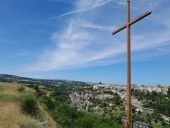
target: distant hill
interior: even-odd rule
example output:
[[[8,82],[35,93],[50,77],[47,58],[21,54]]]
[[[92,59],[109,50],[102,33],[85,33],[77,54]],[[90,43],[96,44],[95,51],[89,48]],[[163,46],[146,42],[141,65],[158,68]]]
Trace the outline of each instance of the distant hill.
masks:
[[[49,85],[62,85],[60,84],[64,85],[62,84],[67,85],[73,85],[71,84],[78,85],[82,85],[86,83],[84,82],[77,81],[65,80],[59,80],[43,79],[39,79],[33,78],[23,77],[12,75],[4,74],[0,74],[0,82],[7,82],[12,83],[14,82],[19,83],[23,83],[28,84],[26,83],[31,84],[29,83],[34,84]]]

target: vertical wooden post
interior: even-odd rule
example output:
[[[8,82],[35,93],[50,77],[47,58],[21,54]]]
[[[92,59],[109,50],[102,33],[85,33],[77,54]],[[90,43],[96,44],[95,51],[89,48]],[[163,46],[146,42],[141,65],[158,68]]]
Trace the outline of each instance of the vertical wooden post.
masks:
[[[132,119],[131,115],[132,117],[131,110],[131,42],[130,42],[131,40],[130,33],[131,35],[130,30],[130,26],[131,28],[130,24],[131,20],[130,22],[130,0],[127,0],[127,128],[132,128]]]

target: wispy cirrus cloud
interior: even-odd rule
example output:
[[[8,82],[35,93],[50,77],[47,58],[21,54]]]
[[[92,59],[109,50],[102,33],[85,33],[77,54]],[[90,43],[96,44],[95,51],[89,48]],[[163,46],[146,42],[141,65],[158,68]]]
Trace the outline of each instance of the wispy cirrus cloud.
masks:
[[[62,14],[56,17],[52,17],[49,19],[54,19],[69,15],[80,13],[88,11],[99,7],[104,6],[104,5],[109,3],[113,1],[114,0],[92,0],[94,1],[90,0],[86,1],[81,1],[77,0],[75,3],[76,9],[74,10],[69,11]]]
[[[112,53],[119,53],[123,52],[120,49],[114,50],[114,46],[113,48],[104,45],[105,41],[101,43],[99,41],[99,46],[97,46],[94,35],[93,35],[83,27],[83,28],[76,25],[75,25],[71,22],[68,27],[63,33],[61,37],[58,40],[58,33],[53,33],[52,37],[51,37],[54,42],[56,42],[56,48],[52,51],[46,51],[46,52],[39,60],[37,64],[29,67],[28,69],[33,71],[35,70],[42,71],[46,71],[56,69],[64,69],[76,67],[85,66],[89,65],[89,63],[99,59],[104,58],[107,56],[112,56]],[[100,48],[102,44],[103,46],[104,47]],[[111,41],[110,44],[111,46]],[[90,47],[95,47],[93,48]]]
[[[90,22],[78,20],[72,24],[79,26],[80,27],[95,29],[101,30],[105,30],[112,31],[116,28],[112,25],[106,25],[108,26],[104,25],[106,26],[98,25]]]
[[[67,27],[66,25],[59,35],[57,31],[51,34],[51,39],[57,46],[53,49],[49,49],[44,52],[38,60],[37,63],[31,65],[27,67],[27,71],[47,71],[52,70],[67,69],[87,66],[91,66],[106,65],[116,63],[122,61],[121,56],[126,53],[125,37],[124,32],[118,35],[113,37],[111,34],[112,30],[117,26],[120,25],[119,22],[113,26],[112,24],[114,17],[118,17],[121,13],[112,13],[112,8],[107,8],[107,3],[108,3],[114,0],[86,0],[88,1],[77,0],[75,3],[75,10],[61,15],[59,16],[64,16],[74,14],[70,19],[66,19],[69,21]],[[168,45],[170,41],[170,31],[166,29],[167,30],[161,29],[164,33],[159,33],[160,28],[156,29],[156,27],[153,31],[149,31],[142,29],[144,32],[138,34],[138,30],[133,34],[132,39],[132,52],[141,52],[152,49],[157,48]],[[106,8],[99,8],[93,11],[93,13],[90,12],[89,9],[93,9],[98,7],[102,7],[103,6]],[[86,11],[86,15],[79,15],[79,13]],[[155,20],[156,19],[148,19],[151,24]],[[149,27],[156,26],[154,23],[149,25],[151,26]],[[166,25],[166,22],[161,22],[160,24]],[[159,52],[163,52],[162,51],[158,49]],[[114,10],[115,12],[120,10]],[[161,13],[161,18],[163,16]]]
[[[60,18],[66,16],[75,14],[80,13],[81,13],[92,10],[99,7],[103,6],[112,2],[116,6],[125,7],[126,5],[126,1],[124,0],[94,0],[94,1],[92,0],[80,2],[79,0],[74,0],[76,1],[72,1],[72,3],[76,2],[75,3],[76,8],[75,9],[64,13],[58,16],[55,16],[48,18],[52,20]],[[138,1],[134,4],[132,4],[131,8],[134,9],[138,9],[143,6],[147,7],[151,10],[152,9],[153,9],[158,6],[161,1],[160,0],[156,0],[156,2],[154,2],[151,0],[144,0],[142,1]],[[62,2],[71,2],[69,1],[55,0],[51,0],[51,1]],[[142,6],[140,6],[141,4]]]

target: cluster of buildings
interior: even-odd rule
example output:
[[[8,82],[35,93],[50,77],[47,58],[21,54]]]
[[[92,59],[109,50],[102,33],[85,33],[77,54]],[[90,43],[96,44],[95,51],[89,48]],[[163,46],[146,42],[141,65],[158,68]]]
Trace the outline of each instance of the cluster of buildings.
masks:
[[[103,84],[102,84],[101,83],[99,84],[93,84],[86,86],[85,86],[80,89],[76,89],[70,94],[70,98],[73,106],[75,106],[79,109],[83,111],[87,111],[90,105],[91,107],[93,104],[90,99],[96,99],[103,100],[103,101],[107,99],[112,99],[114,96],[111,94],[106,93],[104,92],[109,91],[113,93],[117,93],[120,97],[121,99],[125,101],[127,96],[126,90],[126,86],[124,85]],[[132,89],[136,90],[140,90],[146,92],[160,92],[166,94],[167,94],[168,88],[169,87],[158,86],[154,86],[134,85],[133,84]],[[132,104],[135,108],[135,109],[136,112],[140,112],[146,114],[151,114],[155,111],[152,109],[143,107],[143,105],[142,101],[136,100],[138,99],[133,96],[132,97]],[[94,109],[100,109],[99,106],[94,106]],[[97,96],[95,93],[95,95],[92,93],[97,92]],[[110,104],[109,106],[111,106]]]
[[[88,109],[88,106],[92,104],[89,100],[92,96],[92,94],[87,93],[77,92],[73,91],[69,96],[70,96],[70,98],[72,105],[76,107],[80,110],[83,111]]]
[[[133,89],[140,90],[145,92],[149,91],[147,92],[155,92],[160,93],[167,94],[168,88],[169,87],[159,85],[157,86],[147,86],[143,85],[137,86],[139,85],[133,85]]]

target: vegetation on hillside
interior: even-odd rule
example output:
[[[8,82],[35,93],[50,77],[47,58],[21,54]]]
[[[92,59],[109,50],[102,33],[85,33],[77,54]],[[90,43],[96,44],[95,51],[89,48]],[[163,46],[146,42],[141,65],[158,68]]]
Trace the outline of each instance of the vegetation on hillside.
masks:
[[[26,95],[21,95],[20,98],[21,105],[24,112],[26,112],[26,113],[31,115],[36,116],[39,114],[39,110],[37,101],[35,97],[33,95],[29,94],[24,94]]]
[[[42,100],[40,101],[46,105],[46,108],[54,119],[60,125],[57,127],[66,128],[110,128],[114,127],[117,128],[121,128],[122,126],[120,120],[119,121],[111,119],[107,119],[103,118],[93,115],[90,113],[80,111],[79,112],[77,108],[73,107],[70,106],[69,95],[72,89],[72,86],[70,85],[62,85],[64,86],[48,87],[48,89],[45,87],[48,90],[52,90],[49,88],[53,88],[53,90],[50,95],[51,96],[46,96],[47,92],[44,92],[42,92],[46,89],[42,88],[44,89],[38,87],[36,91],[37,93],[41,93],[45,94],[40,96],[42,97],[38,97]]]
[[[148,92],[137,90],[132,90],[132,93],[136,98],[144,103],[144,107],[153,109],[154,110],[153,114],[149,114],[145,115],[140,113],[140,111],[138,114],[134,114],[134,119],[142,120],[143,121],[147,122],[151,122],[154,128],[169,128],[170,126],[170,122],[163,119],[163,116],[167,116],[167,118],[170,117],[170,108],[169,110],[170,104],[170,86],[167,93],[167,94],[160,93],[154,92]]]
[[[29,88],[21,86],[20,84],[12,83],[6,83],[2,82],[1,84],[0,82],[0,128],[54,128],[56,127],[56,123],[53,120],[42,107],[41,105],[35,96],[31,93]],[[42,125],[38,125],[38,123],[42,121],[47,121],[45,120],[49,121],[46,124]]]
[[[154,92],[145,92],[138,90],[133,90],[132,94],[140,100],[144,102],[144,106],[148,108],[151,108],[158,112],[163,114],[169,117],[170,117],[170,107],[169,109],[170,105],[170,86],[169,89],[167,90],[169,90],[167,94],[160,93]]]

